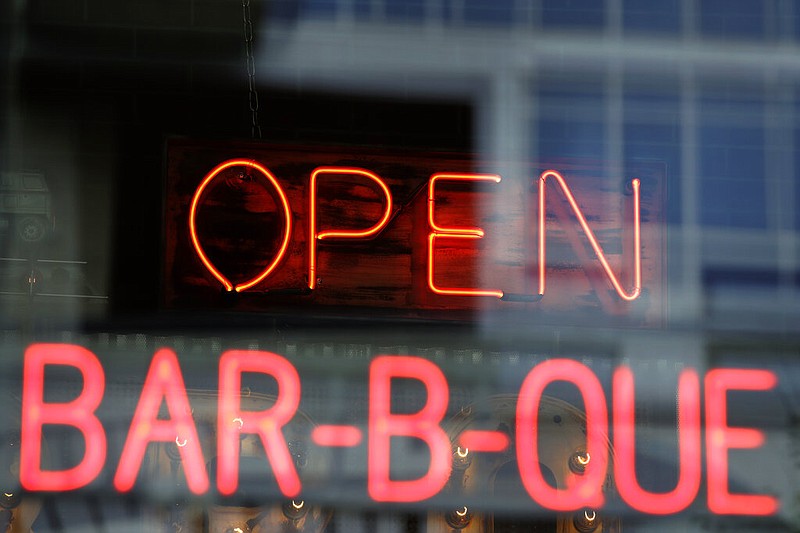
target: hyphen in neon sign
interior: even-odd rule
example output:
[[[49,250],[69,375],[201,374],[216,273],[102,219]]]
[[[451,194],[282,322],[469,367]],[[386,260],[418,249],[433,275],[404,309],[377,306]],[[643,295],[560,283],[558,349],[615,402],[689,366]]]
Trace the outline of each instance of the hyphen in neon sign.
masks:
[[[207,270],[229,291],[241,292],[253,288],[265,281],[285,258],[291,238],[292,214],[287,196],[280,183],[267,168],[251,160],[233,159],[219,164],[203,178],[192,198],[189,219],[189,230],[194,250]],[[267,181],[278,197],[283,220],[283,236],[280,246],[269,264],[256,276],[246,281],[236,284],[228,280],[211,262],[203,249],[197,227],[198,206],[208,186],[222,171],[237,166],[243,166],[257,170]],[[538,179],[538,293],[529,295],[509,294],[499,288],[445,287],[437,283],[435,253],[440,240],[475,240],[484,237],[483,229],[476,227],[444,226],[436,221],[436,184],[445,181],[467,183],[501,183],[501,176],[493,174],[455,173],[434,173],[427,182],[427,214],[429,231],[427,237],[427,288],[437,295],[468,297],[492,297],[507,300],[535,300],[545,295],[547,271],[546,242],[546,184],[549,179],[555,181],[566,198],[611,285],[622,300],[631,301],[637,299],[642,291],[640,207],[640,179],[631,180],[633,196],[633,275],[632,286],[626,290],[612,269],[605,254],[565,179],[559,172],[549,170],[542,173]],[[354,167],[326,166],[312,170],[309,178],[308,193],[307,239],[308,290],[316,290],[320,273],[318,265],[318,247],[323,241],[342,240],[362,240],[375,238],[390,225],[393,212],[393,200],[391,191],[382,178],[372,171]],[[327,176],[347,176],[366,179],[379,188],[383,208],[381,217],[370,227],[361,229],[319,228],[318,217],[319,208],[318,183]]]
[[[569,359],[552,359],[534,366],[524,379],[518,394],[514,435],[488,430],[465,430],[454,444],[443,426],[449,400],[449,382],[440,368],[429,360],[412,356],[377,356],[369,365],[369,412],[366,424],[367,460],[367,490],[372,499],[379,502],[416,502],[432,498],[443,491],[453,470],[453,449],[464,458],[470,454],[506,452],[513,444],[522,483],[531,499],[545,508],[561,512],[604,507],[603,485],[611,467],[620,497],[633,509],[648,514],[673,514],[683,511],[697,499],[705,471],[708,509],[715,514],[773,515],[780,504],[772,495],[732,493],[728,485],[729,451],[759,448],[765,440],[761,430],[727,425],[729,391],[766,391],[775,387],[778,379],[772,371],[752,369],[713,369],[705,375],[703,388],[696,370],[683,369],[677,385],[679,450],[679,475],[674,490],[658,494],[641,487],[636,476],[635,394],[633,373],[625,366],[614,371],[610,403],[591,368]],[[25,352],[21,422],[20,482],[28,491],[69,491],[93,483],[105,466],[107,454],[106,430],[96,412],[105,394],[105,373],[96,355],[82,347],[64,344],[33,344]],[[235,494],[239,483],[240,435],[258,435],[282,495],[292,499],[301,493],[303,482],[291,458],[283,430],[297,413],[303,384],[297,370],[285,357],[266,351],[229,350],[219,357],[219,391],[217,407],[216,488],[222,494]],[[154,354],[114,476],[114,488],[123,493],[133,489],[142,466],[145,449],[150,442],[176,442],[188,489],[199,495],[211,490],[210,480],[177,357],[170,349],[160,349]],[[547,483],[539,465],[538,417],[545,387],[556,382],[570,382],[579,392],[586,407],[586,444],[564,486],[556,488]],[[79,464],[65,470],[44,470],[41,454],[43,427],[55,424],[78,429],[86,445]],[[430,450],[426,472],[415,479],[395,480],[389,475],[393,460],[390,441],[395,438],[414,438]],[[46,367],[54,365],[73,367],[81,373],[84,388],[76,398],[64,404],[44,400]],[[279,394],[269,408],[258,411],[241,408],[241,378],[244,373],[262,374],[276,380]],[[311,442],[320,447],[352,447],[365,440],[358,426],[317,425],[311,433]],[[426,390],[425,405],[415,413],[400,413],[392,411],[392,392],[394,379],[417,380]],[[606,436],[611,428],[616,452],[612,468]],[[158,416],[161,403],[166,404],[168,418]],[[705,408],[705,433],[701,429],[701,409]],[[703,440],[705,444],[705,470],[702,463]]]

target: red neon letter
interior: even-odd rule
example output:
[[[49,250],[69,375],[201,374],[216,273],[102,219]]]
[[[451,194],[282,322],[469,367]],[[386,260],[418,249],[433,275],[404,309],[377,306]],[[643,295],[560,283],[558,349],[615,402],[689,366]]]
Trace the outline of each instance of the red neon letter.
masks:
[[[407,502],[420,501],[433,496],[446,485],[451,469],[451,445],[447,433],[438,425],[446,413],[449,391],[447,382],[441,371],[434,363],[417,357],[399,356],[381,356],[374,359],[370,365],[368,451],[368,491],[373,500],[387,502]],[[430,450],[430,464],[427,473],[417,480],[390,480],[390,441],[393,436],[415,437],[425,442]],[[403,378],[419,380],[424,384],[427,392],[427,402],[419,412],[412,414],[391,414],[391,382],[392,378]]]
[[[641,245],[640,222],[640,180],[636,179],[632,180],[634,203],[634,286],[629,294],[622,288],[616,276],[607,262],[604,253],[581,210],[564,179],[559,173],[553,170],[549,170],[542,173],[539,179],[539,226],[538,230],[539,294],[543,296],[545,292],[546,264],[546,210],[545,206],[546,182],[548,177],[554,178],[561,188],[611,283],[619,296],[624,300],[631,301],[639,297],[641,290]]]
[[[227,290],[240,292],[248,289],[261,282],[274,271],[286,253],[291,235],[291,212],[287,198],[279,183],[267,168],[251,160],[239,159],[231,159],[220,164],[207,174],[194,193],[191,204],[189,223],[191,239],[195,250],[202,262],[208,270]],[[263,174],[274,187],[280,200],[284,216],[284,233],[282,242],[278,252],[273,260],[266,268],[253,278],[234,286],[210,261],[206,255],[200,243],[196,226],[196,214],[201,196],[211,181],[223,171],[234,166],[244,166],[256,169]]]
[[[435,174],[430,178],[428,196],[428,219],[431,230],[428,239],[428,256],[427,269],[428,285],[433,293],[445,295],[470,296],[486,296],[502,298],[504,293],[499,290],[485,290],[470,288],[451,288],[437,287],[434,278],[434,260],[435,242],[437,238],[460,239],[478,239],[483,237],[484,233],[481,228],[473,227],[443,227],[436,224],[434,215],[435,205],[435,183],[440,180],[457,181],[489,181],[497,183],[501,182],[501,177],[497,175],[469,174]]]
[[[619,367],[614,374],[613,385],[614,439],[616,449],[615,464],[615,479],[620,495],[632,508],[645,513],[662,515],[677,513],[689,506],[697,495],[701,481],[700,389],[699,379],[695,370],[684,370],[680,375],[678,387],[678,422],[680,469],[678,481],[675,489],[668,493],[656,494],[643,490],[637,482],[635,462],[635,410],[634,379],[632,371],[626,367]]]
[[[777,376],[770,371],[764,370],[732,369],[715,369],[706,374],[706,447],[708,478],[708,506],[710,511],[717,514],[771,515],[778,511],[778,502],[775,497],[767,495],[753,495],[731,494],[728,487],[728,450],[732,448],[756,448],[763,444],[765,435],[759,430],[748,428],[734,428],[727,426],[727,390],[744,390],[755,391],[772,389],[777,383]]]
[[[288,360],[271,352],[231,350],[223,353],[220,359],[219,378],[218,437],[218,488],[221,493],[227,495],[234,493],[238,485],[240,433],[259,434],[281,492],[287,497],[295,497],[300,493],[301,484],[281,428],[292,419],[299,405],[301,388],[298,373]],[[272,376],[278,383],[278,396],[273,406],[263,411],[240,411],[241,375],[246,372],[256,372]]]
[[[114,479],[114,487],[121,492],[129,491],[135,482],[149,442],[174,442],[178,449],[187,479],[187,486],[194,494],[203,494],[209,489],[209,481],[201,448],[177,357],[174,352],[168,349],[160,349],[155,353],[143,386],[142,393],[133,418]],[[160,420],[158,416],[163,398],[170,416],[169,420]]]
[[[321,167],[314,170],[311,174],[309,192],[309,235],[308,239],[309,251],[309,263],[308,286],[312,290],[316,287],[317,271],[316,261],[317,249],[317,240],[330,239],[359,239],[372,237],[378,234],[387,225],[392,209],[392,197],[389,189],[383,181],[375,174],[364,169],[345,167]],[[373,226],[364,230],[332,230],[317,232],[316,223],[317,211],[316,207],[317,189],[317,183],[319,176],[324,174],[331,174],[338,175],[347,174],[364,176],[379,185],[384,194],[386,201],[385,210],[381,219]]]
[[[106,436],[102,425],[94,413],[103,398],[105,381],[102,367],[93,353],[82,347],[64,344],[33,344],[26,350],[24,359],[20,462],[20,482],[25,489],[32,491],[65,491],[80,488],[92,482],[103,468],[106,455]],[[86,448],[80,463],[70,469],[58,471],[43,471],[41,462],[42,428],[46,424],[76,427],[83,435]],[[44,403],[44,373],[46,365],[62,365],[77,368],[82,375],[83,389],[76,399],[64,403]]]
[[[516,429],[517,459],[523,484],[531,497],[544,507],[556,511],[570,511],[586,508],[600,508],[604,502],[602,488],[605,481],[608,459],[608,450],[606,435],[608,420],[606,402],[601,384],[592,371],[584,365],[568,359],[554,359],[538,364],[525,378],[518,397]],[[569,474],[566,481],[567,490],[555,489],[546,482],[539,467],[538,438],[538,415],[540,399],[546,386],[555,380],[573,383],[580,391],[586,411],[586,450],[590,453],[591,459],[582,475]]]

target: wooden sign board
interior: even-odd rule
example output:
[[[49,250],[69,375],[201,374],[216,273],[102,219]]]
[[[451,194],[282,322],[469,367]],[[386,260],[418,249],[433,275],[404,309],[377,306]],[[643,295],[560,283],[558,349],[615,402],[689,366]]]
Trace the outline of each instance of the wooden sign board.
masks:
[[[492,166],[449,154],[385,151],[355,147],[298,147],[245,142],[205,142],[174,140],[168,142],[163,255],[163,306],[172,309],[225,309],[334,316],[383,317],[453,320],[499,320],[504,322],[660,326],[664,319],[665,281],[664,164],[640,162],[622,176],[603,176],[601,163],[576,161],[521,165],[524,175],[497,175]],[[641,287],[635,292],[636,239],[634,177],[639,181]],[[541,262],[539,211],[543,190],[546,255]],[[553,177],[540,188],[540,176],[549,169],[563,177],[563,186]],[[241,287],[258,278],[272,264],[272,271],[251,286]],[[605,269],[591,240],[595,242],[607,264]],[[432,192],[430,177],[441,174]],[[314,227],[309,213],[314,196]],[[318,170],[315,187],[311,187],[311,175]],[[581,217],[593,235],[580,226]],[[547,287],[540,296],[543,276]],[[576,203],[570,206],[567,191]]]

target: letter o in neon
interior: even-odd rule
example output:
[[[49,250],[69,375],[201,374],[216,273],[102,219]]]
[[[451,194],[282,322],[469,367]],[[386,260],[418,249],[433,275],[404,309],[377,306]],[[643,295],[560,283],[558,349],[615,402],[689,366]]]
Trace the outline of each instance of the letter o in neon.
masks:
[[[584,507],[600,509],[604,502],[603,488],[609,457],[609,452],[605,433],[608,427],[608,413],[602,386],[595,374],[585,365],[568,359],[552,359],[536,365],[526,377],[519,392],[516,418],[516,443],[518,467],[523,485],[533,500],[548,509],[560,512],[579,510]],[[583,475],[568,474],[565,488],[556,489],[549,486],[543,477],[539,467],[538,438],[538,411],[542,395],[546,386],[555,381],[563,381],[574,384],[582,395],[586,413],[586,450],[591,453],[591,463],[587,465]]]
[[[261,282],[273,272],[283,258],[288,247],[291,235],[291,212],[288,200],[283,190],[277,180],[266,167],[252,160],[242,159],[232,159],[219,164],[206,175],[194,193],[191,204],[189,222],[191,239],[195,250],[204,265],[213,276],[225,286],[226,290],[240,292],[248,289]],[[249,280],[235,285],[226,278],[211,262],[205,253],[197,235],[196,220],[197,209],[201,196],[210,183],[223,171],[234,166],[244,166],[256,169],[273,185],[278,194],[284,214],[284,236],[278,252],[270,264],[257,275]]]

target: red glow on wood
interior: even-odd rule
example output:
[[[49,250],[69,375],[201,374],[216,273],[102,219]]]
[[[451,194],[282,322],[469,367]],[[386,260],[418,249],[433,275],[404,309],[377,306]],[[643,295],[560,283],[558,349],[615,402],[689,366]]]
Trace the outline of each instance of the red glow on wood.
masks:
[[[241,292],[250,288],[261,282],[271,274],[285,256],[289,244],[291,233],[291,221],[292,217],[288,200],[279,183],[267,168],[254,161],[245,159],[232,159],[218,165],[204,177],[193,196],[190,209],[189,226],[190,234],[194,249],[201,261],[209,272],[229,291]],[[223,171],[234,166],[243,166],[255,169],[261,173],[274,187],[283,209],[284,221],[284,233],[280,248],[270,264],[265,267],[259,274],[249,280],[239,283],[235,285],[224,276],[209,260],[201,244],[197,231],[196,223],[197,209],[203,193],[210,183]]]
[[[358,168],[346,167],[319,167],[312,172],[310,180],[309,203],[309,262],[308,285],[312,290],[316,287],[317,269],[316,262],[317,250],[317,240],[332,239],[361,239],[373,237],[383,230],[389,220],[392,210],[392,197],[389,189],[380,177],[370,171]],[[356,175],[365,177],[371,180],[381,188],[385,198],[385,207],[383,216],[379,221],[369,228],[362,230],[329,230],[317,232],[317,183],[320,177],[325,174],[340,175]]]
[[[701,478],[700,384],[697,374],[694,370],[684,370],[679,377],[678,392],[679,477],[675,488],[670,492],[658,494],[643,490],[637,481],[636,472],[634,376],[628,367],[620,367],[615,372],[613,380],[614,443],[616,448],[614,467],[617,486],[621,497],[636,510],[646,513],[660,515],[673,514],[684,510],[694,501],[700,488]]]
[[[140,469],[149,442],[176,443],[186,477],[189,490],[196,494],[204,494],[208,489],[210,484],[196,428],[191,413],[191,409],[177,357],[174,352],[168,349],[161,349],[155,353],[145,380],[142,391],[121,456],[114,480],[114,487],[121,492],[127,492],[133,487]],[[170,416],[168,420],[158,419],[162,399],[165,403]]]
[[[548,178],[553,178],[557,182],[570,205],[606,274],[618,295],[626,301],[632,301],[639,297],[642,288],[641,273],[641,239],[640,216],[640,180],[636,179],[632,180],[634,204],[634,286],[629,292],[623,289],[616,275],[612,270],[606,258],[604,253],[564,178],[557,171],[549,170],[542,173],[539,179],[539,211],[538,238],[539,288],[539,294],[544,296],[546,285],[546,182]]]
[[[439,226],[435,220],[435,186],[437,181],[459,181],[476,182],[485,181],[499,183],[501,179],[500,175],[488,174],[435,174],[430,178],[428,190],[428,222],[431,229],[428,238],[427,284],[432,292],[442,295],[461,296],[484,296],[502,298],[504,294],[502,290],[492,290],[469,288],[440,287],[436,285],[435,279],[434,266],[435,243],[437,238],[458,239],[478,239],[483,237],[484,233],[481,228],[473,227],[449,227]]]
[[[340,425],[320,425],[313,429],[311,435],[311,440],[319,446],[330,447],[354,447],[359,445],[362,440],[362,433],[360,429],[354,426]]]
[[[294,367],[288,360],[274,353],[263,351],[230,350],[222,354],[219,365],[218,448],[218,490],[225,495],[233,494],[238,486],[239,470],[240,434],[259,434],[281,492],[287,497],[295,497],[300,493],[301,483],[281,428],[293,418],[299,405],[301,388],[299,375]],[[278,394],[274,406],[262,411],[242,411],[240,407],[242,374],[247,372],[262,373],[273,377],[278,385]]]
[[[102,469],[106,458],[106,433],[95,412],[102,400],[105,386],[105,377],[101,364],[93,353],[83,347],[65,344],[32,344],[26,351],[24,356],[20,464],[20,483],[28,491],[68,491],[88,485],[96,478]],[[69,469],[56,471],[42,469],[42,429],[44,425],[72,426],[80,431],[85,443],[84,455],[77,465]],[[71,366],[81,372],[83,387],[77,398],[68,402],[56,403],[44,401],[44,377],[45,367],[51,365]]]
[[[378,356],[370,364],[369,389],[370,400],[369,411],[368,456],[368,493],[377,502],[410,502],[421,501],[436,495],[446,484],[451,472],[451,446],[448,434],[439,426],[447,410],[449,391],[447,380],[439,368],[434,363],[417,357],[399,356]],[[397,436],[414,437],[423,441],[430,449],[430,461],[427,473],[416,480],[390,480],[390,439]],[[391,409],[391,381],[396,378],[404,378],[417,380],[424,384],[427,394],[426,404],[415,414],[392,414]]]
[[[711,512],[718,514],[770,515],[776,513],[779,505],[775,497],[767,495],[755,495],[733,494],[729,492],[728,481],[729,468],[728,457],[728,449],[749,449],[761,446],[765,439],[762,431],[751,428],[731,427],[727,426],[727,392],[731,390],[750,391],[770,390],[777,385],[777,377],[773,372],[765,370],[739,369],[715,369],[708,372],[705,379],[706,393],[706,445],[708,488],[708,507]]]
[[[573,511],[585,508],[601,508],[604,502],[603,488],[608,462],[608,449],[606,433],[608,426],[607,408],[602,386],[593,372],[583,364],[567,359],[552,359],[535,366],[526,377],[520,390],[517,407],[516,436],[517,459],[523,484],[531,497],[545,508],[557,511]],[[538,446],[538,420],[539,404],[545,388],[554,381],[562,381],[574,384],[581,394],[586,411],[586,451],[591,454],[592,461],[587,464],[583,475],[568,474],[565,489],[555,489],[548,484],[541,473]]]

